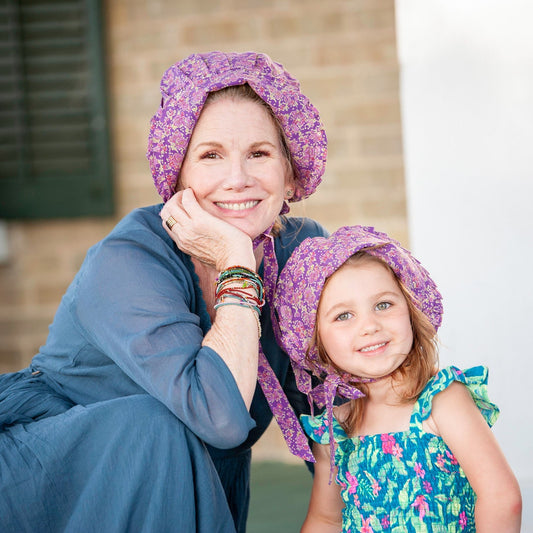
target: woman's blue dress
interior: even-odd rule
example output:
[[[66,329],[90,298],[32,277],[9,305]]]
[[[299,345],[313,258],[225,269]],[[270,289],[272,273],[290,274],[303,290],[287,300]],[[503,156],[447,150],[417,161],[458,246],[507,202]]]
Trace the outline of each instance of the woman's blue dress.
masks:
[[[0,376],[0,532],[206,532],[245,532],[249,495],[250,448],[269,425],[272,415],[260,387],[256,391],[249,414],[230,371],[215,351],[200,344],[211,324],[190,258],[179,251],[160,225],[161,204],[133,211],[102,241],[90,249],[84,263],[61,301],[45,344],[26,370]],[[268,307],[262,311],[262,348],[297,413],[306,412],[307,402],[296,388],[287,355],[274,342]],[[280,236],[274,240],[280,270],[294,248],[306,237],[326,234],[318,224],[308,219],[287,218]]]

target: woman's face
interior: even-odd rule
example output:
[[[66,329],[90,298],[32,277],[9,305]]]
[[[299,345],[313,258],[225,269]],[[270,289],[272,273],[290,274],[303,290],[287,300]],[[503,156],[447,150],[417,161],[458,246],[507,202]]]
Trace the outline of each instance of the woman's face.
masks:
[[[290,188],[291,180],[290,166],[283,152],[277,128],[267,110],[258,103],[229,97],[217,100],[204,108],[194,129],[180,175],[180,188],[192,188],[201,207],[211,214],[232,224],[254,239],[272,224],[281,210],[286,191]]]

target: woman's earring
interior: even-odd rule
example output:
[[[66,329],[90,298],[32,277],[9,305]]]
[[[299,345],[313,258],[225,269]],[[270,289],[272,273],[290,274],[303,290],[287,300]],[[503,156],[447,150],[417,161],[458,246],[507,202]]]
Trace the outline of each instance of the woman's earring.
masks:
[[[288,199],[292,198],[294,194],[294,190],[292,189],[288,189],[285,194],[285,198]]]

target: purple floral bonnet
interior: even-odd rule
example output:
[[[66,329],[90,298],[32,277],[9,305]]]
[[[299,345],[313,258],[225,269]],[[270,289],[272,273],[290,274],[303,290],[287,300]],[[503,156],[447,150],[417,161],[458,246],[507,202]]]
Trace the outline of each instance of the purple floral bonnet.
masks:
[[[320,362],[316,347],[310,347],[308,357],[313,363],[312,366],[305,357],[313,336],[317,310],[322,289],[327,278],[331,275],[351,256],[361,250],[379,258],[389,265],[408,291],[415,306],[426,315],[437,331],[441,323],[443,310],[441,295],[426,269],[398,242],[371,227],[355,226],[338,228],[329,238],[318,237],[306,239],[296,248],[279,276],[274,302],[279,324],[279,341],[290,357],[295,373],[298,388],[319,406],[332,408],[334,397],[355,398],[362,396],[354,384],[358,380],[349,374],[340,374],[330,366]],[[324,382],[313,388],[309,371],[317,374]]]
[[[321,181],[325,169],[327,146],[327,140],[318,112],[305,95],[301,92],[299,82],[278,63],[274,62],[265,54],[253,52],[237,53],[214,52],[194,54],[172,65],[163,75],[160,86],[162,96],[160,108],[151,120],[147,155],[155,185],[164,202],[175,193],[179,173],[193,130],[198,120],[208,94],[226,87],[247,84],[271,107],[285,134],[296,172],[297,189],[290,201],[295,202],[307,197],[313,193]]]
[[[289,202],[295,202],[310,196],[321,182],[325,169],[327,149],[327,139],[317,110],[300,90],[299,82],[285,70],[282,65],[271,60],[267,55],[253,52],[237,53],[214,52],[194,54],[170,67],[164,74],[160,86],[162,96],[160,108],[151,119],[147,155],[155,185],[164,202],[175,193],[182,163],[193,131],[209,93],[231,86],[247,84],[269,105],[283,130],[292,159],[297,187]],[[259,353],[258,380],[291,452],[304,459],[314,461],[307,439],[278,380],[260,346]],[[264,282],[266,298],[272,304],[278,273],[278,269],[273,240],[269,229],[254,241],[254,248],[263,242],[264,256]],[[284,202],[281,214],[289,211],[288,205]]]

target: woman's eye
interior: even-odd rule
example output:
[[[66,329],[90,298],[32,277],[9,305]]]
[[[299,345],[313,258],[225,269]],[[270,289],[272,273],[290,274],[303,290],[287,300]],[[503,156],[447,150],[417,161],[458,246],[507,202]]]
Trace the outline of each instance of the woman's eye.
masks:
[[[213,152],[209,151],[211,152],[207,152],[201,155],[201,159],[215,159],[218,157],[216,152]]]
[[[376,309],[380,311],[390,308],[391,304],[392,303],[386,302],[381,302],[376,305]]]
[[[253,158],[258,158],[270,155],[267,152],[263,150],[258,150],[253,152],[251,154],[252,159]]]
[[[348,320],[351,316],[351,313],[347,312],[343,312],[336,317],[336,321],[344,321]]]

